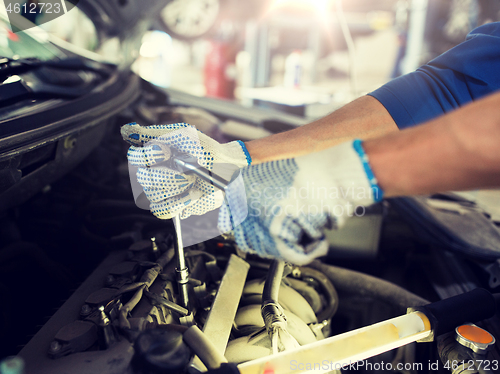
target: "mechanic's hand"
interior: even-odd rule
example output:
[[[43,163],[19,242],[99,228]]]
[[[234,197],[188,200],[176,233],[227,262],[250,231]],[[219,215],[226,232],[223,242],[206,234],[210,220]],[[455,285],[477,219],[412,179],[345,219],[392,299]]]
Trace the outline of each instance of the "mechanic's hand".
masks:
[[[241,170],[246,192],[248,208],[248,215],[241,225],[236,226],[233,232],[237,245],[244,251],[255,253],[263,257],[281,258],[297,264],[303,264],[327,253],[328,245],[323,232],[324,227],[341,227],[348,216],[354,215],[357,207],[365,207],[382,199],[382,193],[372,173],[360,141],[356,140],[320,152],[285,160],[274,161],[247,167]],[[219,213],[219,229],[225,233],[231,230],[230,213],[225,203]],[[226,196],[239,193],[229,189]]]
[[[121,132],[124,139],[131,144],[128,153],[129,164],[139,167],[137,171],[137,180],[143,188],[146,196],[150,202],[150,209],[155,216],[162,219],[171,218],[180,214],[180,218],[184,219],[192,215],[200,215],[220,207],[224,199],[222,192],[210,184],[193,175],[187,175],[160,165],[170,157],[172,148],[179,152],[186,153],[196,157],[199,165],[209,170],[213,170],[215,164],[222,163],[235,165],[240,168],[251,164],[251,159],[243,143],[239,141],[221,144],[197,130],[194,126],[184,123],[180,123],[164,125],[156,125],[144,127],[134,123],[122,126]]]

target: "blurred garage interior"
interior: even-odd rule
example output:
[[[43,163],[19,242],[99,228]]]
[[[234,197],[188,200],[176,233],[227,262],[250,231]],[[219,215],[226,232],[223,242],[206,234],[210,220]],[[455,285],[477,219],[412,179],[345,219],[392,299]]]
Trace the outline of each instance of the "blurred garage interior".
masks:
[[[232,239],[218,236],[185,248],[192,311],[180,306],[181,292],[177,285],[178,240],[173,220],[160,220],[135,204],[126,157],[128,146],[120,137],[120,126],[131,121],[146,125],[186,121],[220,142],[256,139],[301,126],[322,117],[399,76],[406,74],[465,40],[469,31],[482,24],[500,21],[500,2],[496,0],[49,0],[0,1],[0,193],[0,374],[109,374],[198,373],[206,371],[213,359],[222,355],[231,363],[255,362],[273,352],[260,312],[266,286],[281,277],[279,308],[289,314],[290,333],[301,345],[312,344],[361,328],[374,329],[368,340],[359,331],[354,342],[369,357],[363,367],[308,370],[319,373],[461,373],[449,363],[467,358],[491,364],[464,373],[495,373],[500,359],[500,321],[498,314],[465,329],[479,329],[490,341],[476,344],[453,332],[427,343],[400,342],[384,350],[376,323],[394,318],[416,318],[420,306],[483,288],[494,294],[500,287],[500,192],[478,191],[386,200],[350,221],[341,231],[326,230],[331,250],[326,257],[307,266],[284,265],[280,270],[273,261],[242,255]],[[256,366],[246,373],[281,374],[309,371]],[[61,18],[41,11],[42,4],[63,4],[68,10]],[[201,344],[194,348],[182,340],[187,329],[196,324],[205,332],[190,338]],[[483,297],[474,292],[465,304],[472,309]],[[206,228],[202,225],[192,228],[200,236]],[[19,18],[11,18],[13,9],[19,9]],[[416,307],[414,313],[405,314],[407,307]],[[400,367],[388,370],[384,363]]]

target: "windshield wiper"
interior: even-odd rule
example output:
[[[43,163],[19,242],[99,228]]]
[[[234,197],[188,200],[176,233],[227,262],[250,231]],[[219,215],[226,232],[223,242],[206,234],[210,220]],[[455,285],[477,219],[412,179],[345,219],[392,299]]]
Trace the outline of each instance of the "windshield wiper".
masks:
[[[65,70],[80,71],[78,70],[91,71],[102,75],[109,76],[115,66],[111,64],[107,64],[89,60],[85,60],[78,58],[69,58],[49,60],[42,60],[35,58],[14,59],[5,57],[0,57],[0,82],[2,82],[10,76],[22,74],[42,67],[46,67]]]
[[[79,97],[88,93],[94,88],[95,84],[110,76],[116,68],[114,65],[76,58],[71,58],[43,61],[35,58],[15,59],[0,57],[0,108],[25,99],[52,99],[56,98],[71,99]]]

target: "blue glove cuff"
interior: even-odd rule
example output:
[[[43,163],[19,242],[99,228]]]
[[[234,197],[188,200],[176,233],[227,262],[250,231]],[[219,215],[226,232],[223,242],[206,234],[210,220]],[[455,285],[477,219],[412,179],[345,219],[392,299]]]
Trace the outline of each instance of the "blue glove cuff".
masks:
[[[359,156],[366,174],[368,180],[373,191],[374,197],[374,202],[379,202],[383,200],[384,192],[378,184],[378,182],[373,172],[369,163],[368,157],[365,152],[362,145],[362,140],[357,139],[353,141],[353,147]]]
[[[245,145],[241,140],[237,140],[237,141],[242,148],[243,151],[246,158],[247,164],[250,165],[251,165],[252,159]]]

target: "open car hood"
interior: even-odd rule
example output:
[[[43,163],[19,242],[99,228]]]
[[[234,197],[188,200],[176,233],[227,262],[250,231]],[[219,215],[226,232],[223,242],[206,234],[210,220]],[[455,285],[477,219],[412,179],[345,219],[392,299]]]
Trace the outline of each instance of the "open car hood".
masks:
[[[11,24],[12,31],[16,32],[25,30],[34,27],[34,24],[24,19],[23,14],[31,20],[30,16],[37,13],[44,13],[42,24],[62,16],[71,11],[76,7],[85,13],[93,22],[100,37],[102,38],[117,37],[124,38],[141,23],[147,23],[154,18],[158,12],[169,0],[115,0],[111,1],[107,0],[48,0],[41,5],[31,4],[20,5],[16,0],[5,0],[4,3],[6,12]]]
[[[125,38],[140,25],[144,26],[149,24],[168,1],[162,0],[117,0],[113,1],[107,0],[78,0],[77,7],[81,10],[93,21],[100,36]]]

